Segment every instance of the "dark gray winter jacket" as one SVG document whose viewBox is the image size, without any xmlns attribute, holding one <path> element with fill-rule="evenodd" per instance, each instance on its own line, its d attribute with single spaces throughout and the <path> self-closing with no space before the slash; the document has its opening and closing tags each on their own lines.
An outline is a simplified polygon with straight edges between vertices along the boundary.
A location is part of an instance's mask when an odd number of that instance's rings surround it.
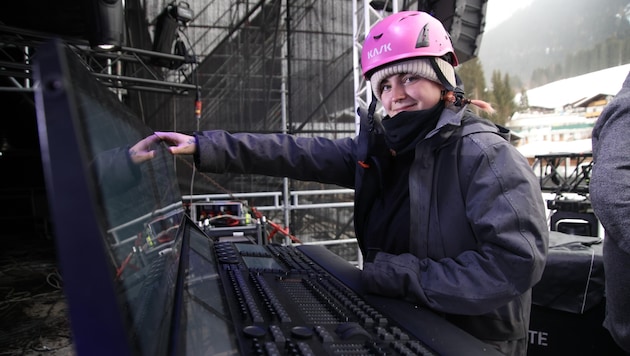
<svg viewBox="0 0 630 356">
<path fill-rule="evenodd" d="M 592 138 L 594 163 L 589 187 L 592 206 L 605 231 L 603 251 L 603 258 L 605 274 L 606 306 L 607 311 L 604 325 L 610 332 L 617 344 L 630 354 L 630 279 L 627 274 L 630 270 L 630 147 L 628 140 L 630 133 L 630 74 L 628 74 L 621 90 L 600 115 L 593 130 Z"/>
</svg>

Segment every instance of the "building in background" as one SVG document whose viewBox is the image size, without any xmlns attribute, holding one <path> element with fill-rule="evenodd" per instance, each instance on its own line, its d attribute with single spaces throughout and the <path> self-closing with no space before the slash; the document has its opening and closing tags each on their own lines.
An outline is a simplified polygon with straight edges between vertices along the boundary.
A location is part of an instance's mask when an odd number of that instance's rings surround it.
<svg viewBox="0 0 630 356">
<path fill-rule="evenodd" d="M 567 153 L 575 154 L 591 152 L 591 135 L 593 126 L 603 108 L 620 89 L 625 78 L 630 70 L 630 65 L 622 65 L 550 83 L 546 85 L 528 90 L 526 93 L 529 106 L 527 110 L 516 112 L 511 118 L 506 125 L 520 138 L 516 144 L 520 152 L 533 162 L 536 156 L 543 155 Z M 515 101 L 521 102 L 521 94 L 517 94 Z"/>
</svg>

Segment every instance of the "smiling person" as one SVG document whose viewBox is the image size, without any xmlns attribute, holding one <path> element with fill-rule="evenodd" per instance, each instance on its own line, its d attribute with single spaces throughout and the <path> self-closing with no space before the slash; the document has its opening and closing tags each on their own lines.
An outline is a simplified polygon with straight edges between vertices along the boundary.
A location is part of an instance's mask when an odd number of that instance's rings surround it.
<svg viewBox="0 0 630 356">
<path fill-rule="evenodd" d="M 170 146 L 172 154 L 191 154 L 199 170 L 218 173 L 227 172 L 261 174 L 340 185 L 355 189 L 354 228 L 365 261 L 361 275 L 366 292 L 407 300 L 426 307 L 507 355 L 526 355 L 532 286 L 540 280 L 545 265 L 549 232 L 539 183 L 527 161 L 508 141 L 508 131 L 474 115 L 468 106 L 472 104 L 491 111 L 488 103 L 465 98 L 454 68 L 458 63 L 449 35 L 438 20 L 424 12 L 406 11 L 391 15 L 375 25 L 365 40 L 362 56 L 362 70 L 388 115 L 381 119 L 375 116 L 376 99 L 361 113 L 360 133 L 357 137 L 337 139 L 300 137 L 284 134 L 229 133 L 219 130 L 200 132 L 190 135 L 174 132 L 157 132 Z"/>
</svg>

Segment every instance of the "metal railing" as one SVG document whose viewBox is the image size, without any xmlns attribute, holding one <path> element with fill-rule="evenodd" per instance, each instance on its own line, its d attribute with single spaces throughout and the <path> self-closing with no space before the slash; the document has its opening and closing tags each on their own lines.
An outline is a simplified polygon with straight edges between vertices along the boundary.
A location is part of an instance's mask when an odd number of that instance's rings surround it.
<svg viewBox="0 0 630 356">
<path fill-rule="evenodd" d="M 185 195 L 182 197 L 183 201 L 192 203 L 207 202 L 221 200 L 256 198 L 270 198 L 274 201 L 272 205 L 257 205 L 256 209 L 260 211 L 309 209 L 326 208 L 336 208 L 353 207 L 353 201 L 324 203 L 300 203 L 300 197 L 311 196 L 315 196 L 347 194 L 354 194 L 354 190 L 350 189 L 326 189 L 324 190 L 313 190 L 289 191 L 290 199 L 290 205 L 287 206 L 281 203 L 283 199 L 283 192 L 278 191 L 222 194 L 190 195 Z"/>
<path fill-rule="evenodd" d="M 272 201 L 266 205 L 256 205 L 257 211 L 283 211 L 286 218 L 291 210 L 317 209 L 330 208 L 352 208 L 354 205 L 353 199 L 346 201 L 334 201 L 323 203 L 319 203 L 305 202 L 303 198 L 311 196 L 319 196 L 348 195 L 353 196 L 355 190 L 351 189 L 324 189 L 322 190 L 311 190 L 289 191 L 288 205 L 283 203 L 285 197 L 282 191 L 252 192 L 245 193 L 215 194 L 187 195 L 182 196 L 183 201 L 190 204 L 240 199 L 246 200 L 253 198 L 268 198 Z M 303 242 L 300 244 L 309 245 L 326 245 L 357 244 L 356 238 L 343 239 L 312 241 Z M 357 261 L 349 261 L 359 266 L 362 266 L 362 255 L 357 247 Z M 284 221 L 285 226 L 289 226 L 289 221 Z"/>
</svg>

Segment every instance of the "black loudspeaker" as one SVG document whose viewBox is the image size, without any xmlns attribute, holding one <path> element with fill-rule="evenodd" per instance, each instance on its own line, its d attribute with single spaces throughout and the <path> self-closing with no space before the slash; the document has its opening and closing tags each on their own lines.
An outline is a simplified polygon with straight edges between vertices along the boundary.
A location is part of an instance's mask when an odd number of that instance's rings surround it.
<svg viewBox="0 0 630 356">
<path fill-rule="evenodd" d="M 418 10 L 428 12 L 440 20 L 450 34 L 453 45 L 460 64 L 468 60 L 477 56 L 485 25 L 486 7 L 487 0 L 445 0 L 432 2 L 424 1 L 418 1 Z"/>
<path fill-rule="evenodd" d="M 155 30 L 153 45 L 153 51 L 169 54 L 173 54 L 173 48 L 177 35 L 179 24 L 176 18 L 173 17 L 168 9 L 165 9 L 158 15 Z"/>
<path fill-rule="evenodd" d="M 104 50 L 111 50 L 119 47 L 123 45 L 125 41 L 124 20 L 124 9 L 122 0 L 90 0 L 88 8 L 89 14 L 89 40 L 91 47 Z"/>
<path fill-rule="evenodd" d="M 187 52 L 184 43 L 179 39 L 178 32 L 180 26 L 183 26 L 192 19 L 192 13 L 188 7 L 178 6 L 171 2 L 158 16 L 155 29 L 153 45 L 153 51 L 168 54 L 183 56 L 187 56 Z M 172 69 L 176 69 L 182 65 L 184 61 L 165 58 L 155 58 L 151 61 L 156 65 Z"/>
</svg>

